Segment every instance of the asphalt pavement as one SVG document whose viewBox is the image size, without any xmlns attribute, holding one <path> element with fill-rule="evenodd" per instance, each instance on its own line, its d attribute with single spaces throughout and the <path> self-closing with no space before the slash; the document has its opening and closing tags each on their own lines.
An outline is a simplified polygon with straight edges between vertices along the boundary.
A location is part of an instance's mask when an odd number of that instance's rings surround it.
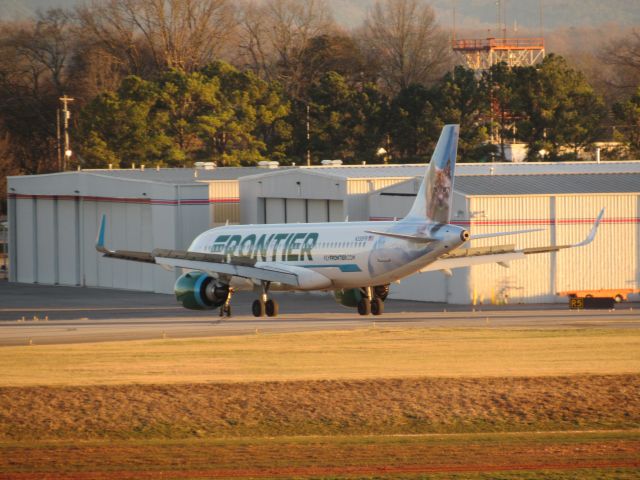
<svg viewBox="0 0 640 480">
<path fill-rule="evenodd" d="M 570 311 L 566 304 L 457 306 L 445 304 L 386 299 L 384 316 L 359 316 L 355 311 L 337 304 L 331 295 L 315 293 L 275 293 L 274 297 L 280 302 L 280 316 L 276 318 L 256 318 L 251 315 L 251 302 L 256 298 L 253 292 L 237 292 L 232 301 L 233 314 L 232 318 L 219 318 L 218 310 L 202 311 L 188 311 L 177 303 L 173 295 L 106 289 L 18 284 L 1 281 L 0 286 L 0 346 L 16 345 L 72 343 L 163 338 L 176 338 L 250 334 L 257 332 L 287 332 L 354 329 L 371 327 L 482 328 L 640 328 L 640 303 L 626 303 L 617 305 L 615 310 Z"/>
</svg>

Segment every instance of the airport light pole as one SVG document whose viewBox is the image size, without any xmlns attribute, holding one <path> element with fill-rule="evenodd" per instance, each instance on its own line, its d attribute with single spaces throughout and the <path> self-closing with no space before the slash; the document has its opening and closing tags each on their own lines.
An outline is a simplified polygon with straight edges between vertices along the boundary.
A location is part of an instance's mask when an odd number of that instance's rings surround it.
<svg viewBox="0 0 640 480">
<path fill-rule="evenodd" d="M 310 139 L 310 107 L 308 103 L 307 102 L 306 109 L 306 133 L 307 147 L 306 158 L 307 162 L 307 166 L 311 166 L 311 162 Z"/>
<path fill-rule="evenodd" d="M 63 105 L 63 111 L 62 109 L 63 117 L 64 145 L 64 151 L 61 170 L 63 171 L 66 170 L 66 165 L 72 154 L 70 147 L 69 132 L 69 126 L 70 112 L 67 105 L 75 99 L 70 97 L 69 98 L 66 94 L 59 98 Z"/>
</svg>

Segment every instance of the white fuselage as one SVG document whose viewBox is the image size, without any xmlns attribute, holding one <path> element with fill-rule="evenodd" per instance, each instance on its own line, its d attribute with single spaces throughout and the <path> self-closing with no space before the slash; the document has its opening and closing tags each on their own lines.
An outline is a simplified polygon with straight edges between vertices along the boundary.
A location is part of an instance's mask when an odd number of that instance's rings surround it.
<svg viewBox="0 0 640 480">
<path fill-rule="evenodd" d="M 434 261 L 441 255 L 462 245 L 461 234 L 464 230 L 454 225 L 436 224 L 424 221 L 404 221 L 397 222 L 359 222 L 303 224 L 274 224 L 226 226 L 208 230 L 197 237 L 190 246 L 189 251 L 204 253 L 214 253 L 226 256 L 225 260 L 242 259 L 255 261 L 255 266 L 301 267 L 318 273 L 332 281 L 328 288 L 356 288 L 390 283 L 412 274 Z M 399 233 L 407 235 L 426 235 L 433 240 L 427 243 L 388 237 L 366 232 L 370 231 Z"/>
</svg>

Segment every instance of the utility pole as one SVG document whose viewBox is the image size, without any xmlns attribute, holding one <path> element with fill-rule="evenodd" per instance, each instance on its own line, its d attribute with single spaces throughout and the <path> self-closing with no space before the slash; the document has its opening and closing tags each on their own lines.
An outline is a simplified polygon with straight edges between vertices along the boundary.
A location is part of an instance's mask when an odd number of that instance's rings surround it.
<svg viewBox="0 0 640 480">
<path fill-rule="evenodd" d="M 308 103 L 307 102 L 306 109 L 306 129 L 307 149 L 307 153 L 306 157 L 307 162 L 307 166 L 311 166 L 311 162 L 310 139 L 310 107 Z"/>
<path fill-rule="evenodd" d="M 69 126 L 70 112 L 67 105 L 75 99 L 64 95 L 59 99 L 63 104 L 63 111 L 62 109 L 63 117 L 64 143 L 64 152 L 62 166 L 62 171 L 66 170 L 66 163 L 71 158 L 72 152 L 70 148 L 69 133 Z"/>
<path fill-rule="evenodd" d="M 62 161 L 61 140 L 61 136 L 60 113 L 60 109 L 56 109 L 56 137 L 57 141 L 56 145 L 57 165 L 58 170 L 62 170 Z"/>
</svg>

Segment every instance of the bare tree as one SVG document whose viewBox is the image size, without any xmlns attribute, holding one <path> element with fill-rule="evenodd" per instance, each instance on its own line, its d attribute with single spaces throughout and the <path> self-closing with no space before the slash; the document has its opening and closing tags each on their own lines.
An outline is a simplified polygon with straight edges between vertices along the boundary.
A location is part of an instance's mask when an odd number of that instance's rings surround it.
<svg viewBox="0 0 640 480">
<path fill-rule="evenodd" d="M 131 73 L 144 72 L 149 55 L 156 69 L 173 68 L 180 68 L 186 71 L 191 71 L 215 60 L 224 47 L 228 38 L 235 28 L 235 10 L 230 0 L 109 0 L 105 2 L 94 2 L 92 6 L 78 9 L 78 16 L 84 30 L 95 38 L 95 42 L 116 59 L 129 65 Z"/>
<path fill-rule="evenodd" d="M 79 7 L 76 11 L 78 22 L 77 36 L 79 44 L 86 53 L 92 52 L 99 57 L 108 65 L 115 65 L 126 74 L 144 75 L 148 63 L 145 49 L 139 37 L 135 21 L 124 2 L 120 0 L 107 0 L 103 2 L 95 2 L 90 6 Z"/>
<path fill-rule="evenodd" d="M 71 55 L 69 17 L 62 10 L 49 10 L 33 20 L 20 23 L 4 24 L 0 30 L 0 136 L 11 145 L 13 169 L 26 173 L 38 173 L 57 169 L 56 148 L 56 112 L 59 96 L 66 90 L 68 79 L 68 66 Z"/>
<path fill-rule="evenodd" d="M 623 95 L 633 94 L 640 84 L 640 30 L 634 29 L 622 37 L 612 41 L 603 49 L 600 56 L 603 62 L 613 67 L 614 74 L 609 81 L 610 85 L 620 92 Z"/>
<path fill-rule="evenodd" d="M 313 38 L 336 30 L 330 10 L 325 0 L 268 0 L 260 4 L 250 1 L 244 4 L 241 14 L 240 31 L 240 48 L 244 55 L 246 65 L 268 80 L 281 80 L 293 98 L 301 98 L 304 90 L 311 79 L 304 78 L 305 66 L 305 52 Z"/>
<path fill-rule="evenodd" d="M 364 48 L 368 48 L 372 58 L 377 60 L 380 70 L 381 78 L 391 92 L 397 92 L 413 83 L 426 84 L 440 77 L 449 65 L 450 49 L 447 36 L 438 25 L 432 7 L 420 0 L 381 0 L 376 3 L 366 19 L 362 37 Z"/>
<path fill-rule="evenodd" d="M 63 90 L 67 72 L 68 60 L 71 55 L 71 42 L 69 25 L 70 21 L 66 12 L 60 9 L 53 9 L 37 15 L 36 22 L 32 26 L 18 31 L 11 41 L 18 54 L 24 57 L 31 64 L 39 65 L 47 74 L 49 79 L 60 94 Z"/>
</svg>

